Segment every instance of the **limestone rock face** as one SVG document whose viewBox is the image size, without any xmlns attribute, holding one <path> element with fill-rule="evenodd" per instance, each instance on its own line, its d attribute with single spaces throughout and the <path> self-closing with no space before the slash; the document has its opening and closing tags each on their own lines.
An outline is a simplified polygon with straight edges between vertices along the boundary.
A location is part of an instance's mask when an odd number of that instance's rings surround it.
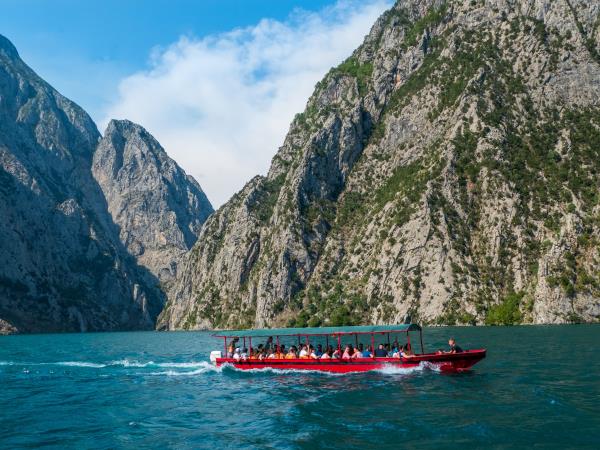
<svg viewBox="0 0 600 450">
<path fill-rule="evenodd" d="M 286 325 L 322 325 L 399 322 L 407 314 L 424 323 L 484 323 L 597 321 L 600 316 L 600 146 L 600 4 L 581 0 L 449 1 L 437 0 L 401 0 L 377 21 L 361 46 L 344 63 L 329 72 L 317 86 L 303 113 L 297 115 L 266 177 L 257 177 L 207 220 L 192 251 L 180 266 L 174 288 L 158 322 L 159 329 Z"/>
<path fill-rule="evenodd" d="M 140 329 L 151 329 L 164 303 L 164 295 L 155 287 L 159 282 L 148 270 L 138 265 L 118 239 L 119 233 L 108 212 L 105 198 L 91 171 L 93 154 L 100 138 L 97 128 L 89 116 L 78 106 L 64 97 L 36 75 L 20 58 L 14 46 L 0 35 L 0 333 L 16 332 L 78 331 Z"/>
<path fill-rule="evenodd" d="M 166 153 L 157 141 L 142 127 L 126 120 L 112 120 L 109 125 L 94 154 L 92 171 L 105 196 L 110 214 L 120 231 L 120 239 L 131 255 L 137 258 L 138 263 L 147 267 L 166 287 L 176 274 L 178 261 L 195 243 L 202 224 L 213 211 L 211 204 L 196 181 L 185 173 Z"/>
</svg>

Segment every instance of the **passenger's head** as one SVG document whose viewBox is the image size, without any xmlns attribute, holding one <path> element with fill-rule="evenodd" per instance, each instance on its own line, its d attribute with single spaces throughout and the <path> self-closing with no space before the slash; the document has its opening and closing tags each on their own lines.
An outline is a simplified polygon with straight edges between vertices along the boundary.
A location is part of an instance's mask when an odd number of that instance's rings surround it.
<svg viewBox="0 0 600 450">
<path fill-rule="evenodd" d="M 361 342 L 358 346 L 358 347 L 362 352 L 363 348 L 363 344 Z"/>
<path fill-rule="evenodd" d="M 449 345 L 455 345 L 455 340 L 454 338 L 450 338 L 448 342 Z"/>
<path fill-rule="evenodd" d="M 384 349 L 384 345 L 383 344 L 379 344 L 379 348 L 378 346 L 379 349 Z"/>
<path fill-rule="evenodd" d="M 248 349 L 247 348 L 243 348 L 243 353 L 247 353 L 248 351 Z"/>
<path fill-rule="evenodd" d="M 317 347 L 318 350 L 322 350 L 322 345 L 320 344 L 318 344 Z"/>
</svg>

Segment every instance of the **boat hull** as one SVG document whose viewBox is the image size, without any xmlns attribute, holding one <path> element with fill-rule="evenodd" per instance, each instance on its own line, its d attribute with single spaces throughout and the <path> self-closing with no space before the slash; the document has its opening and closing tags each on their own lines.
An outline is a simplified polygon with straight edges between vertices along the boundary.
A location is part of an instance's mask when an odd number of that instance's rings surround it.
<svg viewBox="0 0 600 450">
<path fill-rule="evenodd" d="M 425 354 L 407 358 L 362 358 L 350 360 L 281 359 L 249 360 L 239 361 L 232 358 L 217 358 L 215 362 L 218 367 L 227 364 L 242 370 L 272 369 L 281 370 L 301 370 L 320 371 L 338 373 L 364 372 L 384 369 L 388 367 L 401 368 L 412 368 L 417 367 L 424 363 L 438 370 L 445 372 L 459 372 L 467 370 L 486 356 L 486 349 L 472 350 L 454 354 Z"/>
</svg>

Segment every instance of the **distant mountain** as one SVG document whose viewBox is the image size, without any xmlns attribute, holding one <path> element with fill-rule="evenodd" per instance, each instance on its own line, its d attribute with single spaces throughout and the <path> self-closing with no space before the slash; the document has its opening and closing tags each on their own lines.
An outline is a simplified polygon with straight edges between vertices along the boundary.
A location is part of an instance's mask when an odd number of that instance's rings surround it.
<svg viewBox="0 0 600 450">
<path fill-rule="evenodd" d="M 255 178 L 205 222 L 198 241 L 179 271 L 175 288 L 159 320 L 158 328 L 181 329 L 248 326 L 389 323 L 401 321 L 406 314 L 423 323 L 557 323 L 600 320 L 600 9 L 598 3 L 579 0 L 453 1 L 431 0 L 402 0 L 378 19 L 362 45 L 344 63 L 332 70 L 319 82 L 304 112 L 296 116 L 267 176 Z"/>
<path fill-rule="evenodd" d="M 14 46 L 0 35 L 0 332 L 19 332 L 152 329 L 165 298 L 156 275 L 161 275 L 158 245 L 152 246 L 137 234 L 138 223 L 156 222 L 153 232 L 163 231 L 164 266 L 170 269 L 174 260 L 174 248 L 186 248 L 194 244 L 199 225 L 212 210 L 198 185 L 167 158 L 159 145 L 140 128 L 128 123 L 113 123 L 106 138 L 102 139 L 93 121 L 81 108 L 61 95 L 38 76 L 21 60 Z M 136 219 L 121 221 L 123 214 L 119 210 L 118 185 L 133 203 L 143 194 L 144 187 L 160 191 L 146 197 L 153 203 L 135 206 Z M 137 152 L 144 158 L 156 158 L 141 169 L 148 171 L 146 179 L 129 165 L 137 158 L 129 154 Z M 111 162 L 111 150 L 115 153 L 115 182 L 101 164 Z M 136 242 L 150 249 L 153 255 L 142 259 Z M 134 256 L 140 258 L 141 266 L 127 250 L 134 247 L 138 249 Z M 170 222 L 177 228 L 168 233 L 163 227 Z M 92 175 L 92 162 L 102 186 Z M 164 203 L 154 202 L 153 196 L 164 199 Z M 102 190 L 103 186 L 107 191 L 108 202 Z M 121 137 L 125 147 L 118 147 Z M 108 208 L 115 214 L 115 224 Z M 122 179 L 129 176 L 129 183 Z M 124 163 L 127 169 L 119 168 Z"/>
<path fill-rule="evenodd" d="M 138 263 L 146 267 L 164 283 L 168 283 L 176 274 L 177 262 L 195 243 L 202 224 L 214 210 L 197 182 L 183 171 L 166 153 L 157 141 L 142 127 L 126 120 L 112 120 L 109 125 L 94 154 L 92 171 L 108 202 L 108 209 L 120 230 L 120 238 L 130 253 L 137 258 Z"/>
</svg>

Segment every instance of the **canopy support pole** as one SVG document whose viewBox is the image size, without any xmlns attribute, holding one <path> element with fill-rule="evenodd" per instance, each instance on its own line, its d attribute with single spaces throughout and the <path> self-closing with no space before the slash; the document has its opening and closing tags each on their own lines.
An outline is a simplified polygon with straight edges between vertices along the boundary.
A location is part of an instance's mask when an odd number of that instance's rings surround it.
<svg viewBox="0 0 600 450">
<path fill-rule="evenodd" d="M 426 353 L 424 351 L 423 341 L 422 330 L 420 330 L 420 340 L 421 350 L 421 354 L 422 354 Z"/>
<path fill-rule="evenodd" d="M 375 353 L 374 344 L 375 346 L 374 334 L 373 332 L 371 335 L 371 357 L 374 358 L 375 356 L 374 351 Z"/>
<path fill-rule="evenodd" d="M 243 337 L 243 348 L 246 348 L 246 337 Z"/>
<path fill-rule="evenodd" d="M 355 347 L 358 348 L 358 334 L 355 334 Z"/>
<path fill-rule="evenodd" d="M 252 341 L 251 337 L 249 337 L 249 350 L 250 354 L 253 354 Z M 250 356 L 249 354 L 248 356 Z"/>
<path fill-rule="evenodd" d="M 410 341 L 410 334 L 408 331 L 406 332 L 407 338 L 408 346 L 412 353 L 412 347 Z"/>
<path fill-rule="evenodd" d="M 228 358 L 226 357 L 228 357 L 227 346 L 227 338 L 225 335 L 224 340 L 224 350 L 225 348 L 224 357 Z"/>
<path fill-rule="evenodd" d="M 341 352 L 341 335 L 338 334 L 338 352 L 342 353 Z"/>
<path fill-rule="evenodd" d="M 280 349 L 279 336 L 276 336 L 276 352 L 279 353 L 280 353 Z"/>
<path fill-rule="evenodd" d="M 327 350 L 329 346 L 328 334 L 327 336 L 326 334 L 326 346 L 325 350 L 327 351 Z"/>
</svg>

